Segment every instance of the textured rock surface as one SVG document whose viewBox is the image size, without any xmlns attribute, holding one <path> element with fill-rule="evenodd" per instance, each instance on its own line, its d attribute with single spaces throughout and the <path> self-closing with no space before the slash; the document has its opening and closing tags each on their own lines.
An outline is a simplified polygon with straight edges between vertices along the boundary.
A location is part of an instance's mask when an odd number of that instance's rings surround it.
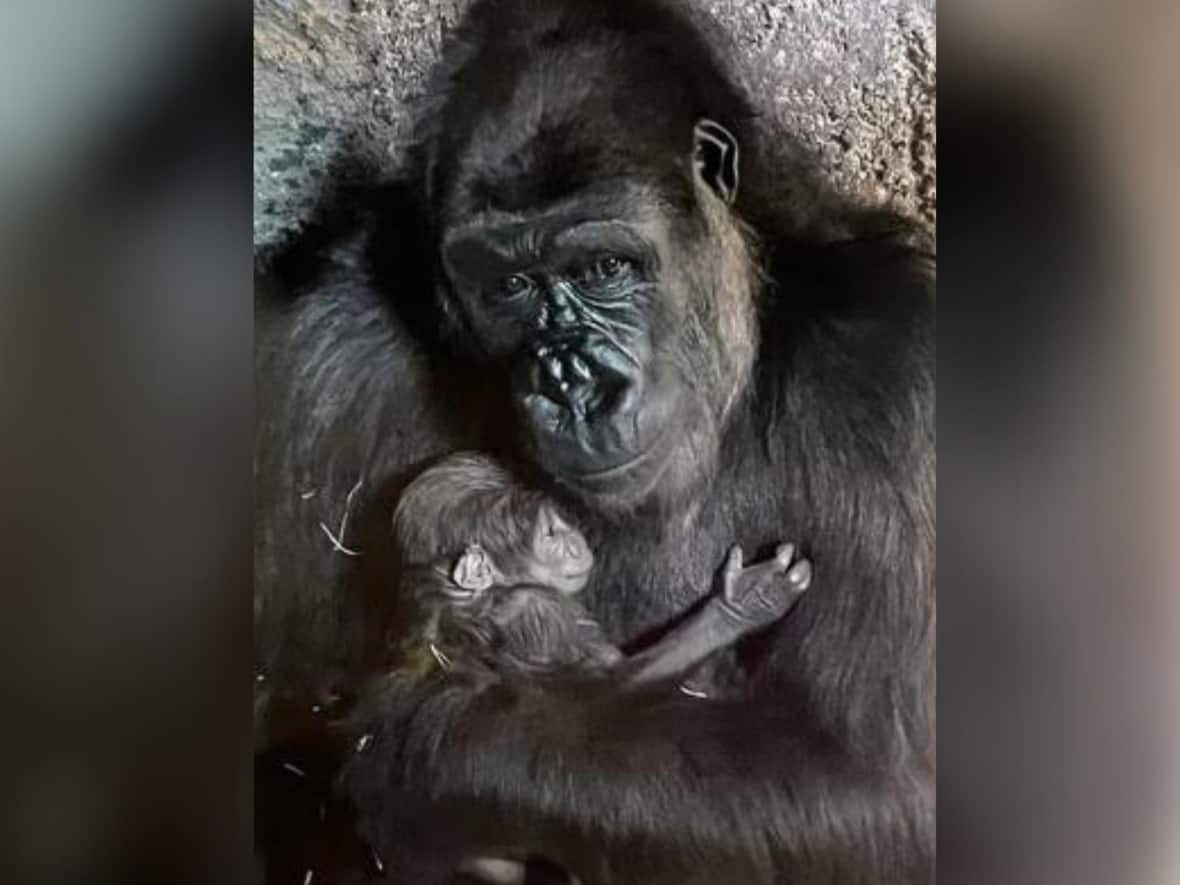
<svg viewBox="0 0 1180 885">
<path fill-rule="evenodd" d="M 764 112 L 793 131 L 814 149 L 840 188 L 870 197 L 888 200 L 933 223 L 935 211 L 934 120 L 935 49 L 933 0 L 685 0 L 711 12 L 728 30 Z M 272 245 L 301 226 L 331 176 L 333 160 L 343 152 L 381 150 L 397 161 L 409 131 L 409 106 L 440 48 L 444 33 L 457 21 L 468 0 L 255 0 L 254 68 L 255 72 L 255 246 Z"/>
</svg>

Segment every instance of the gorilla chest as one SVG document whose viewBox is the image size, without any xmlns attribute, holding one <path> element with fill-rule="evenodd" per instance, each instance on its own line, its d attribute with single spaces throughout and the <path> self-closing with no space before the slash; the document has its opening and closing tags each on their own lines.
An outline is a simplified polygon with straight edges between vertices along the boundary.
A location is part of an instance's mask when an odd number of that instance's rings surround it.
<svg viewBox="0 0 1180 885">
<path fill-rule="evenodd" d="M 584 592 L 584 602 L 602 625 L 612 642 L 623 643 L 667 626 L 713 590 L 716 576 L 732 537 L 704 532 L 669 532 L 662 538 L 645 538 L 621 530 L 618 535 L 599 543 L 594 577 Z"/>
<path fill-rule="evenodd" d="M 603 626 L 612 642 L 623 643 L 660 632 L 671 625 L 717 588 L 719 571 L 732 545 L 741 544 L 747 564 L 771 557 L 777 544 L 792 541 L 789 517 L 782 506 L 783 496 L 765 493 L 776 484 L 765 470 L 760 472 L 759 494 L 739 493 L 737 482 L 723 484 L 702 495 L 690 516 L 672 516 L 657 525 L 621 525 L 595 533 L 592 542 L 597 560 L 591 581 L 583 593 L 583 601 Z"/>
</svg>

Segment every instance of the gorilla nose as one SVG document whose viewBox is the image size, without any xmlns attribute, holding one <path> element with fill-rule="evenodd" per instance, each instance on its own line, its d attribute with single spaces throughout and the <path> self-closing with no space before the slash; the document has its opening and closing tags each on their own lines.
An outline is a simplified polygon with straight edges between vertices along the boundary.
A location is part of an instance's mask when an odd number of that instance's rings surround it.
<svg viewBox="0 0 1180 885">
<path fill-rule="evenodd" d="M 570 293 L 568 283 L 560 282 L 551 289 L 548 304 L 548 311 L 554 323 L 559 327 L 572 328 L 578 324 L 578 317 L 573 307 L 573 298 Z"/>
</svg>

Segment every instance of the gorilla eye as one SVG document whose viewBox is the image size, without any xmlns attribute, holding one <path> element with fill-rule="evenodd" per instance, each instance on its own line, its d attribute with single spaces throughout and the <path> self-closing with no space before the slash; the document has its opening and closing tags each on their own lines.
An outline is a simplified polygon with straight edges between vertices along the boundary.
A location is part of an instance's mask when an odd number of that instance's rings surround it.
<svg viewBox="0 0 1180 885">
<path fill-rule="evenodd" d="M 615 255 L 608 255 L 600 258 L 585 267 L 578 276 L 582 284 L 592 284 L 615 280 L 628 274 L 633 268 L 633 262 L 626 258 Z"/>
<path fill-rule="evenodd" d="M 613 278 L 621 275 L 630 269 L 631 263 L 629 260 L 613 255 L 602 258 L 595 264 L 595 270 L 598 275 L 604 278 Z"/>
<path fill-rule="evenodd" d="M 532 288 L 532 281 L 528 276 L 521 274 L 511 274 L 499 280 L 498 289 L 500 293 L 510 297 L 514 297 L 524 294 Z"/>
</svg>

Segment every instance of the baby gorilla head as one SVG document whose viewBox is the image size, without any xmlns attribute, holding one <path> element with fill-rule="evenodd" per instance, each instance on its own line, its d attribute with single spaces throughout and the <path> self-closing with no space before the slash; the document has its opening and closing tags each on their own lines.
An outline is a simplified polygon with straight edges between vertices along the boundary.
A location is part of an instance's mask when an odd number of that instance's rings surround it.
<svg viewBox="0 0 1180 885">
<path fill-rule="evenodd" d="M 485 456 L 460 453 L 423 472 L 404 492 L 394 516 L 394 532 L 403 567 L 403 593 L 418 606 L 418 616 L 405 639 L 410 650 L 427 648 L 445 670 L 454 659 L 480 662 L 495 672 L 534 673 L 573 668 L 596 676 L 614 674 L 624 686 L 651 685 L 684 676 L 714 654 L 783 617 L 810 582 L 810 562 L 796 557 L 794 545 L 780 545 L 773 560 L 745 567 L 739 546 L 732 549 L 719 581 L 723 590 L 658 642 L 626 660 L 575 596 L 586 585 L 594 560 L 584 536 L 559 515 L 555 502 L 543 494 L 518 485 L 504 468 Z"/>
<path fill-rule="evenodd" d="M 408 661 L 429 664 L 421 651 L 426 648 L 444 669 L 460 662 L 485 672 L 530 674 L 559 667 L 584 668 L 614 663 L 620 653 L 603 639 L 600 628 L 574 597 L 587 583 L 595 559 L 583 535 L 559 514 L 555 501 L 516 482 L 508 471 L 486 456 L 466 453 L 450 457 L 425 471 L 406 488 L 394 514 L 394 537 L 401 560 L 401 591 L 411 613 L 402 642 Z"/>
<path fill-rule="evenodd" d="M 394 515 L 394 537 L 404 568 L 446 566 L 447 592 L 461 596 L 476 596 L 491 588 L 526 585 L 543 586 L 571 596 L 585 587 L 595 559 L 583 535 L 560 515 L 554 502 L 545 494 L 519 486 L 508 472 L 488 456 L 466 453 L 450 457 L 423 472 L 405 489 Z"/>
</svg>

